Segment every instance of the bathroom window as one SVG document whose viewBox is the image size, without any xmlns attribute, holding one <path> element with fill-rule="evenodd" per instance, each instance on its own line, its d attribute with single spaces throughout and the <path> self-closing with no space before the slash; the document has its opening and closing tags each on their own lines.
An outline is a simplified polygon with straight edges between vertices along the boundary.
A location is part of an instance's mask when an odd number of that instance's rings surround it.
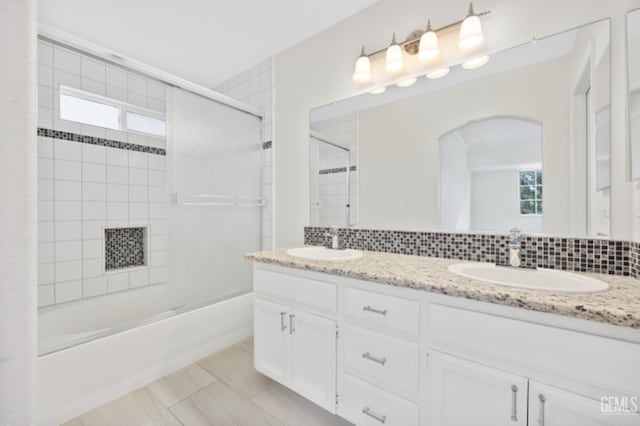
<svg viewBox="0 0 640 426">
<path fill-rule="evenodd" d="M 543 189 L 542 170 L 528 170 L 519 172 L 519 192 L 520 214 L 523 215 L 543 215 Z"/>
<path fill-rule="evenodd" d="M 60 119 L 111 129 L 162 137 L 166 136 L 166 122 L 163 114 L 92 93 L 61 85 L 60 90 Z"/>
</svg>

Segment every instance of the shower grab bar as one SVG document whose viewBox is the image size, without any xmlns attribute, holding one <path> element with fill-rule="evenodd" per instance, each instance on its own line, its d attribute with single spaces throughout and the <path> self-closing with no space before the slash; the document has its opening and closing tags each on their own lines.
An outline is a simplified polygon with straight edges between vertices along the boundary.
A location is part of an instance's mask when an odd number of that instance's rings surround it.
<svg viewBox="0 0 640 426">
<path fill-rule="evenodd" d="M 224 206 L 247 207 L 262 207 L 266 206 L 266 200 L 263 198 L 253 198 L 234 196 L 227 196 L 207 194 L 187 194 L 173 193 L 173 200 L 174 204 L 179 205 L 204 206 Z"/>
</svg>

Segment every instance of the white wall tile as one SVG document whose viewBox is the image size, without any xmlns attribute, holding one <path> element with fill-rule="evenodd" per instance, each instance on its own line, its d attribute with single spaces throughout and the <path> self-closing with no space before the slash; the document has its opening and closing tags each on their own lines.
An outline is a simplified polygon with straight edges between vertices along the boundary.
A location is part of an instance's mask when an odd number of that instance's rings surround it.
<svg viewBox="0 0 640 426">
<path fill-rule="evenodd" d="M 106 185 L 103 183 L 98 183 L 84 182 L 82 185 L 82 197 L 83 201 L 106 201 Z"/>
<path fill-rule="evenodd" d="M 142 95 L 147 96 L 147 79 L 137 74 L 129 72 L 128 75 L 128 91 L 136 93 Z"/>
<path fill-rule="evenodd" d="M 107 164 L 110 165 L 121 166 L 128 167 L 128 152 L 127 150 L 108 147 L 106 148 Z"/>
<path fill-rule="evenodd" d="M 130 92 L 130 90 L 127 94 L 127 102 L 131 104 L 145 108 L 147 107 L 147 100 L 146 96 L 138 94 L 139 93 Z"/>
<path fill-rule="evenodd" d="M 82 242 L 82 257 L 85 259 L 89 259 L 98 258 L 102 259 L 103 253 L 103 242 L 100 238 L 95 240 L 86 240 Z"/>
<path fill-rule="evenodd" d="M 57 88 L 61 85 L 67 86 L 78 89 L 81 89 L 82 83 L 81 75 L 72 73 L 63 70 L 57 69 L 53 69 L 53 85 Z M 57 104 L 54 109 L 58 109 Z"/>
<path fill-rule="evenodd" d="M 55 244 L 50 242 L 45 243 L 38 243 L 38 263 L 51 263 L 55 261 Z"/>
<path fill-rule="evenodd" d="M 66 49 L 62 48 L 58 46 L 54 46 L 53 59 L 53 66 L 58 69 L 67 71 L 68 72 L 80 75 L 81 73 L 81 55 Z"/>
<path fill-rule="evenodd" d="M 128 165 L 130 168 L 134 168 L 147 169 L 147 159 L 149 154 L 141 152 L 133 151 L 126 151 L 128 154 Z"/>
<path fill-rule="evenodd" d="M 38 96 L 38 106 L 40 107 L 53 108 L 54 106 L 53 89 L 50 87 L 40 85 L 37 90 Z"/>
<path fill-rule="evenodd" d="M 73 180 L 77 181 L 81 180 L 82 176 L 82 163 L 78 161 L 56 160 L 54 164 L 55 171 L 54 175 L 55 179 L 66 180 Z M 53 151 L 56 151 L 55 147 Z"/>
<path fill-rule="evenodd" d="M 138 169 L 131 168 L 129 171 L 129 185 L 147 185 L 148 183 L 147 174 L 148 176 L 148 171 L 145 169 Z"/>
<path fill-rule="evenodd" d="M 47 264 L 38 264 L 38 285 L 53 283 L 55 280 L 55 263 L 51 263 Z"/>
<path fill-rule="evenodd" d="M 166 148 L 166 140 L 161 138 L 149 137 L 147 137 L 146 145 L 157 148 L 164 149 Z M 155 155 L 157 154 L 153 154 L 151 155 Z"/>
<path fill-rule="evenodd" d="M 82 203 L 83 215 L 83 219 L 86 221 L 91 221 L 106 220 L 106 203 L 97 201 L 85 201 Z"/>
<path fill-rule="evenodd" d="M 55 200 L 80 201 L 81 199 L 82 191 L 81 182 L 64 181 L 57 180 L 55 183 Z"/>
<path fill-rule="evenodd" d="M 49 108 L 38 107 L 38 127 L 49 128 L 54 128 L 53 121 L 53 109 Z"/>
<path fill-rule="evenodd" d="M 84 162 L 104 164 L 106 161 L 106 148 L 103 146 L 88 144 L 82 143 L 84 144 L 80 144 L 82 147 L 82 160 L 84 164 Z"/>
<path fill-rule="evenodd" d="M 88 259 L 83 260 L 82 265 L 83 265 L 82 270 L 82 274 L 84 278 L 98 277 L 104 275 L 104 260 L 100 258 L 86 260 Z"/>
<path fill-rule="evenodd" d="M 150 266 L 153 267 L 163 267 L 167 265 L 167 252 L 165 251 L 155 251 L 151 253 L 151 261 Z"/>
<path fill-rule="evenodd" d="M 110 293 L 113 292 L 124 290 L 128 288 L 129 280 L 129 273 L 125 272 L 123 273 L 119 273 L 109 274 L 107 277 L 108 286 L 108 290 Z"/>
<path fill-rule="evenodd" d="M 85 216 L 85 219 L 82 223 L 82 238 L 87 239 L 99 239 L 103 238 L 104 231 L 103 230 L 106 224 L 106 220 L 87 220 Z M 104 207 L 106 213 L 106 203 Z"/>
<path fill-rule="evenodd" d="M 99 82 L 106 82 L 106 66 L 104 63 L 93 60 L 83 56 L 82 59 L 82 76 Z"/>
<path fill-rule="evenodd" d="M 53 139 L 41 136 L 39 136 L 37 140 L 38 140 L 38 157 L 47 158 L 53 158 L 54 153 L 53 150 Z"/>
<path fill-rule="evenodd" d="M 109 85 L 107 85 L 106 88 L 106 96 L 110 98 L 125 102 L 127 101 L 127 93 L 126 89 Z"/>
<path fill-rule="evenodd" d="M 149 221 L 150 230 L 151 236 L 164 236 L 168 235 L 168 223 L 166 219 L 162 220 L 157 220 L 153 219 Z"/>
<path fill-rule="evenodd" d="M 128 168 L 119 166 L 107 166 L 107 183 L 118 184 L 128 184 Z"/>
<path fill-rule="evenodd" d="M 149 271 L 149 282 L 150 284 L 154 284 L 164 282 L 167 280 L 167 273 L 166 268 L 162 267 L 163 268 L 150 268 Z"/>
<path fill-rule="evenodd" d="M 54 180 L 48 179 L 38 179 L 38 200 L 54 200 Z"/>
<path fill-rule="evenodd" d="M 129 202 L 129 189 L 128 185 L 114 184 L 107 184 L 107 202 Z"/>
<path fill-rule="evenodd" d="M 129 279 L 130 287 L 137 287 L 144 286 L 149 284 L 149 273 L 148 269 L 144 269 L 136 271 L 131 271 L 129 275 Z"/>
<path fill-rule="evenodd" d="M 147 107 L 152 110 L 159 112 L 165 112 L 166 108 L 166 104 L 164 102 L 149 98 L 148 100 L 147 98 Z"/>
<path fill-rule="evenodd" d="M 77 221 L 82 219 L 82 209 L 80 201 L 56 201 L 54 204 L 54 212 L 56 221 Z"/>
<path fill-rule="evenodd" d="M 55 221 L 55 241 L 74 241 L 82 239 L 82 221 Z"/>
<path fill-rule="evenodd" d="M 44 286 L 38 286 L 38 307 L 42 307 L 54 304 L 55 303 L 54 296 L 54 285 L 48 285 Z"/>
<path fill-rule="evenodd" d="M 164 187 L 166 184 L 166 177 L 164 172 L 153 170 L 149 170 L 148 173 L 148 182 L 149 186 Z"/>
<path fill-rule="evenodd" d="M 54 175 L 54 162 L 52 159 L 44 158 L 38 158 L 38 178 L 43 179 L 53 179 Z"/>
<path fill-rule="evenodd" d="M 161 235 L 153 235 L 155 236 L 151 236 L 150 242 L 151 246 L 151 250 L 156 251 L 168 250 L 168 240 L 167 236 Z"/>
<path fill-rule="evenodd" d="M 109 221 L 114 220 L 128 220 L 129 216 L 128 207 L 128 203 L 114 202 L 107 202 L 107 217 Z"/>
<path fill-rule="evenodd" d="M 128 187 L 129 189 L 129 201 L 132 202 L 144 202 L 144 203 L 148 202 L 148 187 L 146 186 L 132 185 Z"/>
<path fill-rule="evenodd" d="M 66 281 L 70 281 L 80 279 L 82 274 L 82 261 L 76 260 L 77 261 L 57 262 L 55 264 L 55 279 L 57 283 Z"/>
<path fill-rule="evenodd" d="M 61 242 L 55 242 L 55 253 L 56 261 L 59 262 L 75 260 L 78 260 L 82 258 L 82 245 L 81 241 L 65 241 Z"/>
<path fill-rule="evenodd" d="M 53 66 L 53 46 L 49 43 L 39 40 L 37 48 L 37 55 L 38 55 L 37 59 L 39 64 L 45 65 L 51 67 Z"/>
<path fill-rule="evenodd" d="M 82 283 L 78 280 L 79 281 L 64 282 L 55 284 L 55 299 L 56 303 L 61 303 L 76 300 L 82 298 Z"/>
<path fill-rule="evenodd" d="M 106 294 L 107 292 L 107 278 L 104 276 L 100 277 L 90 278 L 83 279 L 82 283 L 83 287 L 83 293 L 84 297 L 91 297 Z"/>
<path fill-rule="evenodd" d="M 87 163 L 82 163 L 82 176 L 84 182 L 89 182 L 102 183 L 106 182 L 106 165 Z"/>
<path fill-rule="evenodd" d="M 167 198 L 166 188 L 164 187 L 150 187 L 148 188 L 149 194 L 149 201 L 152 202 L 165 202 Z"/>
<path fill-rule="evenodd" d="M 149 203 L 149 218 L 152 219 L 166 219 L 167 217 L 167 211 L 166 204 L 164 203 Z"/>
<path fill-rule="evenodd" d="M 121 69 L 111 66 L 107 65 L 106 70 L 106 81 L 108 85 L 127 90 L 127 73 Z"/>
<path fill-rule="evenodd" d="M 102 96 L 106 96 L 106 85 L 105 83 L 82 77 L 81 82 L 81 86 L 82 90 L 98 95 Z"/>
<path fill-rule="evenodd" d="M 129 219 L 132 220 L 142 220 L 142 219 L 146 220 L 149 216 L 149 212 L 148 203 L 129 203 Z"/>
<path fill-rule="evenodd" d="M 166 167 L 166 157 L 161 155 L 149 154 L 148 157 L 148 168 L 152 170 L 157 170 L 164 171 Z"/>
<path fill-rule="evenodd" d="M 165 94 L 166 92 L 165 85 L 161 83 L 152 80 L 148 80 L 147 83 L 148 97 L 157 100 L 164 102 L 165 100 Z"/>
<path fill-rule="evenodd" d="M 54 241 L 54 223 L 52 220 L 47 222 L 38 222 L 38 242 L 49 242 Z"/>
</svg>

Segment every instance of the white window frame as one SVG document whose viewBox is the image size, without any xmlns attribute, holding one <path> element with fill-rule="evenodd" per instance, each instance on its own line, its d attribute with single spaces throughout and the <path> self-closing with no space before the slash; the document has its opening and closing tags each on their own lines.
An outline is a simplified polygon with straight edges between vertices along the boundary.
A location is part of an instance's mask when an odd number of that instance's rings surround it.
<svg viewBox="0 0 640 426">
<path fill-rule="evenodd" d="M 524 173 L 536 172 L 538 174 L 543 175 L 543 168 L 535 168 L 533 169 L 524 169 L 518 170 L 518 209 L 520 216 L 544 216 L 544 204 L 542 198 L 526 199 L 522 199 L 522 187 L 527 186 L 538 186 L 541 188 L 545 187 L 543 186 L 544 180 L 542 180 L 543 183 L 537 185 L 537 181 L 532 185 L 522 185 L 521 180 L 521 174 Z M 533 200 L 535 213 L 522 213 L 522 202 L 528 202 Z M 537 202 L 541 203 L 542 209 L 541 208 L 542 213 L 537 213 L 537 209 L 535 207 Z M 536 197 L 538 195 L 536 190 Z"/>
<path fill-rule="evenodd" d="M 64 95 L 71 96 L 85 100 L 102 104 L 118 108 L 119 112 L 118 122 L 119 124 L 119 129 L 114 129 L 108 128 L 110 130 L 115 130 L 133 134 L 156 138 L 166 138 L 166 130 L 167 126 L 166 119 L 166 114 L 146 108 L 138 106 L 100 95 L 61 84 L 59 87 L 59 94 Z M 165 122 L 165 135 L 160 135 L 129 129 L 127 125 L 127 112 L 138 114 L 161 120 Z M 58 117 L 62 119 L 61 115 L 60 100 L 58 103 Z M 64 120 L 87 125 L 92 124 L 82 123 L 71 120 Z M 96 127 L 106 128 L 106 127 L 92 125 Z"/>
</svg>

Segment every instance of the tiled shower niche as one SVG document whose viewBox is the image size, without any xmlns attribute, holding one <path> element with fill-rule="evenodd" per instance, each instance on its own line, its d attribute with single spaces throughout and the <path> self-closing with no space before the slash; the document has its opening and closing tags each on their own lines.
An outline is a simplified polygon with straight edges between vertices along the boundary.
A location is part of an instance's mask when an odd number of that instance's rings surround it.
<svg viewBox="0 0 640 426">
<path fill-rule="evenodd" d="M 147 232 L 146 227 L 129 227 L 125 228 L 105 228 L 104 236 L 105 246 L 105 271 L 109 272 L 122 269 L 129 268 L 146 266 L 146 250 Z"/>
</svg>

